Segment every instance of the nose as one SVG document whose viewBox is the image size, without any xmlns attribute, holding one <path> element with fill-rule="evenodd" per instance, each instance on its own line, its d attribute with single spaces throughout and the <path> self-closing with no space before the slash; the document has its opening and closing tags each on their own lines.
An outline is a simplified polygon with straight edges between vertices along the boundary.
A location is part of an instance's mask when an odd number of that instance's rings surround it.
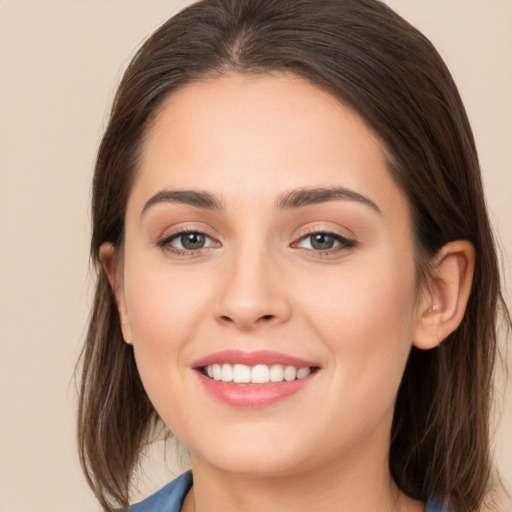
<svg viewBox="0 0 512 512">
<path fill-rule="evenodd" d="M 222 279 L 222 291 L 216 305 L 216 320 L 225 325 L 231 325 L 242 331 L 251 331 L 262 327 L 282 324 L 290 318 L 291 312 L 291 307 L 289 299 L 289 292 L 284 273 L 275 260 L 269 253 L 261 248 L 256 251 L 245 251 L 238 254 L 230 263 L 229 268 Z"/>
</svg>

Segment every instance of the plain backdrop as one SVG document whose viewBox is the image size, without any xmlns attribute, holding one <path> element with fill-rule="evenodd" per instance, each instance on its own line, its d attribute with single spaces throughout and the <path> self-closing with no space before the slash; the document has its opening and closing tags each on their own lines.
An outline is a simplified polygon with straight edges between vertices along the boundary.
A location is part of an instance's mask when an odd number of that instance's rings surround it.
<svg viewBox="0 0 512 512">
<path fill-rule="evenodd" d="M 73 372 L 84 336 L 92 285 L 88 259 L 90 182 L 95 154 L 118 80 L 135 49 L 160 23 L 189 2 L 151 0 L 0 0 L 0 451 L 0 512 L 85 512 L 99 510 L 81 474 L 76 453 L 75 432 L 76 393 Z M 512 0 L 389 0 L 389 4 L 431 38 L 449 65 L 462 94 L 472 122 L 480 154 L 491 217 L 502 244 L 509 283 L 512 242 Z M 511 394 L 499 393 L 505 409 L 496 436 L 496 458 L 506 480 L 512 483 L 512 415 Z M 153 491 L 180 469 L 169 455 L 167 466 L 162 456 L 147 466 L 149 473 L 140 486 L 140 494 Z"/>
</svg>

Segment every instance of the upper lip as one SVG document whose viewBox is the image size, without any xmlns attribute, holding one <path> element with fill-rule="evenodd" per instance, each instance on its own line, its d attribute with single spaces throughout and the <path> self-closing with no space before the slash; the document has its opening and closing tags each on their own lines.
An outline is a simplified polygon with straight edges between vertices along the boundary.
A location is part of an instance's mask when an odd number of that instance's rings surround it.
<svg viewBox="0 0 512 512">
<path fill-rule="evenodd" d="M 248 352 L 240 350 L 230 349 L 213 353 L 203 357 L 193 362 L 191 367 L 199 368 L 215 364 L 243 364 L 249 366 L 254 366 L 258 364 L 264 364 L 269 365 L 280 364 L 284 366 L 294 366 L 298 368 L 305 367 L 319 367 L 318 363 L 282 353 L 266 350 L 260 350 Z"/>
</svg>

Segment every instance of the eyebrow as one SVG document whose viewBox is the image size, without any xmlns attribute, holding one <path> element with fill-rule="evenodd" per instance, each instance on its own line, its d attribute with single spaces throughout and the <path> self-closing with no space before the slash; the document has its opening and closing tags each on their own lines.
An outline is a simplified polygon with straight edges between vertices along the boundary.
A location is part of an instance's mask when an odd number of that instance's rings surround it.
<svg viewBox="0 0 512 512">
<path fill-rule="evenodd" d="M 365 196 L 352 190 L 340 187 L 333 187 L 329 188 L 301 188 L 287 192 L 278 197 L 275 204 L 278 209 L 289 209 L 298 208 L 310 205 L 322 203 L 335 200 L 342 200 L 355 201 L 371 208 L 380 214 L 382 214 L 377 204 Z"/>
<path fill-rule="evenodd" d="M 169 203 L 189 205 L 204 209 L 215 210 L 223 210 L 225 209 L 222 201 L 210 193 L 198 190 L 162 190 L 151 197 L 145 204 L 141 212 L 141 216 L 149 209 L 155 205 L 161 203 Z"/>
<path fill-rule="evenodd" d="M 300 208 L 306 206 L 322 203 L 335 200 L 343 200 L 354 201 L 369 207 L 381 215 L 379 207 L 371 200 L 365 196 L 352 190 L 340 187 L 324 188 L 302 188 L 291 190 L 280 195 L 275 202 L 275 207 L 282 210 Z M 223 201 L 212 194 L 206 191 L 190 189 L 184 190 L 164 190 L 160 191 L 151 197 L 145 204 L 142 210 L 141 215 L 154 206 L 161 203 L 167 203 L 188 205 L 197 207 L 203 209 L 221 211 L 226 210 Z"/>
</svg>

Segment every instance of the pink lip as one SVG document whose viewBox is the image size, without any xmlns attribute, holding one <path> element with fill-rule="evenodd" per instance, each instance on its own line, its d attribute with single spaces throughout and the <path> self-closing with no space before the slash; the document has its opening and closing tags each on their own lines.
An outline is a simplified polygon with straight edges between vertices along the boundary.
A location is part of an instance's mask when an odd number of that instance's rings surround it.
<svg viewBox="0 0 512 512">
<path fill-rule="evenodd" d="M 214 364 L 221 364 L 225 363 L 232 364 L 244 364 L 248 366 L 253 366 L 259 364 L 264 364 L 268 365 L 277 364 L 281 364 L 285 366 L 294 366 L 298 368 L 303 367 L 319 367 L 318 363 L 298 358 L 288 355 L 276 352 L 264 350 L 260 350 L 251 352 L 246 352 L 238 350 L 227 350 L 214 353 L 199 359 L 192 364 L 192 368 L 199 368 Z"/>
<path fill-rule="evenodd" d="M 250 408 L 254 408 L 267 406 L 284 399 L 296 393 L 305 387 L 317 373 L 316 371 L 305 378 L 287 382 L 260 384 L 237 384 L 214 380 L 207 377 L 202 374 L 198 373 L 202 384 L 210 394 L 231 406 Z"/>
<path fill-rule="evenodd" d="M 250 408 L 263 407 L 275 403 L 299 392 L 314 379 L 318 372 L 314 372 L 305 378 L 287 382 L 256 384 L 238 384 L 212 380 L 198 370 L 197 374 L 202 384 L 208 392 L 216 398 L 231 406 Z M 245 352 L 237 350 L 227 350 L 209 355 L 196 361 L 192 365 L 194 369 L 199 370 L 206 366 L 213 364 L 244 364 L 250 366 L 258 364 L 280 364 L 284 366 L 307 367 L 313 367 L 318 368 L 318 363 L 275 352 L 262 350 L 253 352 Z"/>
</svg>

